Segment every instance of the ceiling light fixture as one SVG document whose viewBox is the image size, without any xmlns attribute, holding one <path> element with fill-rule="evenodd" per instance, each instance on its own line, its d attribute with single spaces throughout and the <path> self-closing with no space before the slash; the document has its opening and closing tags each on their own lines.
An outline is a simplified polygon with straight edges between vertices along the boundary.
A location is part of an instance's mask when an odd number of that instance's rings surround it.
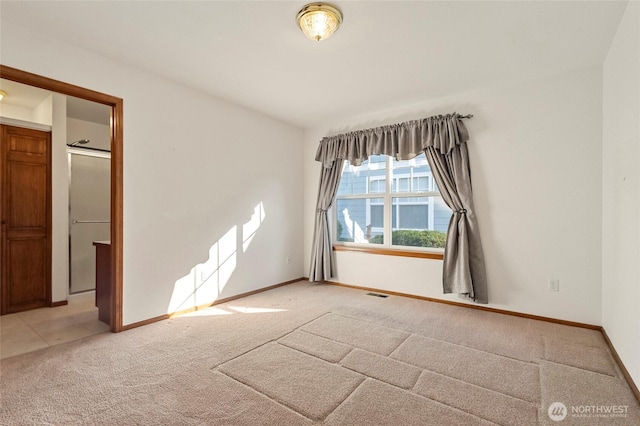
<svg viewBox="0 0 640 426">
<path fill-rule="evenodd" d="M 305 5 L 297 14 L 296 21 L 303 33 L 310 39 L 320 41 L 330 37 L 338 28 L 342 22 L 342 13 L 334 6 L 324 3 L 319 2 Z"/>
<path fill-rule="evenodd" d="M 0 100 L 1 102 L 3 98 L 7 96 L 6 92 L 5 92 L 1 90 L 0 91 Z"/>
</svg>

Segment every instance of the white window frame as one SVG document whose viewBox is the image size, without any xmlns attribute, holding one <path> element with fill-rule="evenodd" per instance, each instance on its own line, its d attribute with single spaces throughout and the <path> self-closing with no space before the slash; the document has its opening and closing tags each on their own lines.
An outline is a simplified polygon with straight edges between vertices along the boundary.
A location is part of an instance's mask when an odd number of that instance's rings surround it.
<svg viewBox="0 0 640 426">
<path fill-rule="evenodd" d="M 437 188 L 431 171 L 427 172 L 414 172 L 412 167 L 409 173 L 404 172 L 394 175 L 393 164 L 395 158 L 387 156 L 386 163 L 386 172 L 384 176 L 374 176 L 369 178 L 366 185 L 367 194 L 337 195 L 331 214 L 333 223 L 332 236 L 333 244 L 348 246 L 402 250 L 412 250 L 430 252 L 443 253 L 444 249 L 440 248 L 392 245 L 391 240 L 393 224 L 392 220 L 393 198 L 410 198 L 425 197 L 425 202 L 409 203 L 405 205 L 427 205 L 429 210 L 428 219 L 428 229 L 433 229 L 434 223 L 435 204 L 428 197 L 442 197 Z M 384 236 L 383 244 L 368 244 L 342 241 L 338 241 L 336 225 L 338 212 L 337 205 L 337 199 L 366 199 L 366 222 L 371 224 L 370 209 L 371 205 L 370 198 L 383 198 L 383 228 L 378 227 L 372 228 L 372 231 L 382 232 Z M 393 186 L 398 187 L 397 179 L 409 177 L 409 191 L 414 186 L 413 177 L 428 177 L 428 187 L 432 190 L 413 192 L 392 192 Z M 370 180 L 386 180 L 386 192 L 370 192 Z M 398 211 L 395 218 L 399 218 L 399 204 L 397 204 Z M 349 167 L 347 162 L 344 167 Z"/>
</svg>

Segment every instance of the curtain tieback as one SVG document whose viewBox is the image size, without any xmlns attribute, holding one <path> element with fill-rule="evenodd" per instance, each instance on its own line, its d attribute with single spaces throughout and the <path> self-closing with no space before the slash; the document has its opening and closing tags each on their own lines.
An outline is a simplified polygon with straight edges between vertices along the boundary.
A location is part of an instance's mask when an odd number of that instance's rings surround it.
<svg viewBox="0 0 640 426">
<path fill-rule="evenodd" d="M 462 209 L 454 211 L 454 213 L 464 214 L 468 211 L 465 209 Z"/>
<path fill-rule="evenodd" d="M 317 212 L 328 212 L 328 210 L 324 209 L 317 209 Z"/>
</svg>

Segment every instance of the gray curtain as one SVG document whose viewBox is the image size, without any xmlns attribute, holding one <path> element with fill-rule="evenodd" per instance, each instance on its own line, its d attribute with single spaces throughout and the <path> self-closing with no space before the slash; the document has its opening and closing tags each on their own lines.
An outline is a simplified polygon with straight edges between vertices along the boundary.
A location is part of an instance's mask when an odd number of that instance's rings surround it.
<svg viewBox="0 0 640 426">
<path fill-rule="evenodd" d="M 335 270 L 335 260 L 331 240 L 328 216 L 328 211 L 331 207 L 335 198 L 339 184 L 343 166 L 345 160 L 337 158 L 332 161 L 324 163 L 321 172 L 316 208 L 314 232 L 309 278 L 310 282 L 317 281 L 324 281 L 334 276 Z"/>
<path fill-rule="evenodd" d="M 481 303 L 488 303 L 484 258 L 473 204 L 470 173 L 466 141 L 446 153 L 442 153 L 437 147 L 427 147 L 424 151 L 443 199 L 453 212 L 448 228 L 443 265 L 443 293 L 457 293 L 462 297 Z"/>
<path fill-rule="evenodd" d="M 316 153 L 316 160 L 322 163 L 309 281 L 321 281 L 333 276 L 335 266 L 329 232 L 327 211 L 333 203 L 339 182 L 344 159 L 355 165 L 359 165 L 371 155 L 388 155 L 400 160 L 409 160 L 424 151 L 444 200 L 454 212 L 449 226 L 443 264 L 443 286 L 445 294 L 453 292 L 480 303 L 488 303 L 484 260 L 478 228 L 473 206 L 467 146 L 468 132 L 462 120 L 468 117 L 452 114 L 435 116 L 407 122 L 323 138 Z"/>
</svg>

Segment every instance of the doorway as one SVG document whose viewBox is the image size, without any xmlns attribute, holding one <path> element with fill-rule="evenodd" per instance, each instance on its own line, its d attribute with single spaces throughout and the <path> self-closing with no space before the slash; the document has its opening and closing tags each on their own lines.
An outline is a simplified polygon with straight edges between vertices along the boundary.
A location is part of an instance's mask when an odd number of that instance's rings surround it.
<svg viewBox="0 0 640 426">
<path fill-rule="evenodd" d="M 110 238 L 110 166 L 111 160 L 110 119 L 110 108 L 103 105 L 72 97 L 66 97 L 67 126 L 66 131 L 66 157 L 68 184 L 69 262 L 69 295 L 96 290 L 96 258 L 97 254 L 94 242 L 108 242 Z"/>
<path fill-rule="evenodd" d="M 112 332 L 122 332 L 123 240 L 123 130 L 122 126 L 123 112 L 123 99 L 76 86 L 6 66 L 0 64 L 0 75 L 5 79 L 66 95 L 106 105 L 110 108 L 111 175 L 110 180 L 110 216 L 111 220 L 110 243 L 110 273 L 111 279 L 109 284 L 111 320 L 110 328 Z"/>
</svg>

